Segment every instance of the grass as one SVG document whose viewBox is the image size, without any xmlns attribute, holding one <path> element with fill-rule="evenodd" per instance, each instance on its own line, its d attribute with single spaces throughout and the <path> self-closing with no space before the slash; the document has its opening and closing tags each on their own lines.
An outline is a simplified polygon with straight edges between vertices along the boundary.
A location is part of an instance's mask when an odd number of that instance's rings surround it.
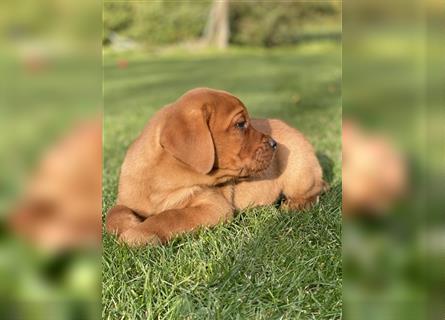
<svg viewBox="0 0 445 320">
<path fill-rule="evenodd" d="M 225 53 L 175 54 L 164 56 L 150 56 L 134 55 L 128 58 L 128 68 L 120 69 L 116 67 L 117 56 L 105 55 L 104 84 L 105 106 L 104 133 L 103 214 L 113 205 L 116 196 L 119 168 L 127 148 L 153 113 L 191 88 L 205 86 L 227 90 L 238 96 L 247 106 L 252 116 L 281 118 L 300 129 L 314 144 L 331 187 L 316 207 L 304 212 L 282 212 L 273 206 L 253 208 L 240 213 L 229 223 L 176 238 L 166 246 L 131 249 L 117 243 L 113 237 L 104 234 L 102 288 L 103 318 L 110 319 L 337 319 L 342 317 L 341 288 L 342 284 L 341 241 L 341 95 L 341 57 L 340 46 L 334 43 L 318 43 L 299 47 L 267 51 L 239 49 Z"/>
</svg>

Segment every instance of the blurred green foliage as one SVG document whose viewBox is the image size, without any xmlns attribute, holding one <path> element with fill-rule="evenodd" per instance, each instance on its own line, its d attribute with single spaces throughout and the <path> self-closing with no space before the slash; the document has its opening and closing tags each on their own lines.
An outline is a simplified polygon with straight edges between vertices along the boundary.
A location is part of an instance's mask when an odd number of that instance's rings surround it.
<svg viewBox="0 0 445 320">
<path fill-rule="evenodd" d="M 308 2 L 296 1 L 252 2 L 235 1 L 231 3 L 230 12 L 231 42 L 238 44 L 247 45 L 265 46 L 268 47 L 295 43 L 305 39 L 312 38 L 329 37 L 335 34 L 340 34 L 341 24 L 340 13 L 341 15 L 341 2 L 335 1 Z"/>
<path fill-rule="evenodd" d="M 106 42 L 111 32 L 117 32 L 130 37 L 135 40 L 148 45 L 161 45 L 189 40 L 198 37 L 204 29 L 208 13 L 210 9 L 210 1 L 204 1 L 194 2 L 190 0 L 185 0 L 180 2 L 162 1 L 140 2 L 108 3 L 104 3 L 103 17 L 104 27 L 104 42 Z"/>
<path fill-rule="evenodd" d="M 130 3 L 105 3 L 104 6 L 103 15 L 104 33 L 104 37 L 108 37 L 109 33 L 113 31 L 118 32 L 126 29 L 130 27 L 134 22 L 134 6 Z"/>
<path fill-rule="evenodd" d="M 270 2 L 262 1 L 231 1 L 229 7 L 230 43 L 241 45 L 262 46 L 268 47 L 291 44 L 304 40 L 315 38 L 339 38 L 341 30 L 341 2 L 332 0 L 319 1 L 315 2 L 285 1 L 279 1 Z M 153 46 L 170 44 L 197 39 L 203 34 L 212 4 L 212 0 L 196 1 L 161 1 L 141 2 L 104 3 L 103 19 L 104 23 L 104 44 L 108 41 L 110 34 L 114 32 L 127 36 L 145 45 Z"/>
</svg>

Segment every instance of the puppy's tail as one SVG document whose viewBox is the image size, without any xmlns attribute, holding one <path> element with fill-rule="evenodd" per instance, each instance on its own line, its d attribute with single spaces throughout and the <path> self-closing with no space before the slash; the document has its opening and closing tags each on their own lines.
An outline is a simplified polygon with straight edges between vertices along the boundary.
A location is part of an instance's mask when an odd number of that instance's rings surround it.
<svg viewBox="0 0 445 320">
<path fill-rule="evenodd" d="M 118 236 L 124 232 L 140 224 L 144 220 L 134 212 L 134 211 L 127 207 L 123 205 L 116 205 L 107 212 L 106 219 L 106 230 L 107 232 Z"/>
</svg>

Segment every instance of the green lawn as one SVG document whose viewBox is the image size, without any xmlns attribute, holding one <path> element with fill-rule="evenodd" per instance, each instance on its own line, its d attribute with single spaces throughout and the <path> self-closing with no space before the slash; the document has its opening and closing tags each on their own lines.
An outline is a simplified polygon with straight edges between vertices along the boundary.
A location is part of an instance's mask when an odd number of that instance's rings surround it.
<svg viewBox="0 0 445 320">
<path fill-rule="evenodd" d="M 240 212 L 232 222 L 210 229 L 179 237 L 165 246 L 130 249 L 118 244 L 113 237 L 104 234 L 103 247 L 103 319 L 334 319 L 342 316 L 341 204 L 341 46 L 333 43 L 321 43 L 271 51 L 244 49 L 231 50 L 227 53 L 173 54 L 166 56 L 130 55 L 128 69 L 116 68 L 116 56 L 106 54 L 104 74 L 105 111 L 104 128 L 103 213 L 112 206 L 116 197 L 119 168 L 129 145 L 156 110 L 177 98 L 190 88 L 205 86 L 230 91 L 243 101 L 253 117 L 273 117 L 280 118 L 300 129 L 314 144 L 331 187 L 317 206 L 306 212 L 281 212 L 274 207 L 263 207 Z"/>
</svg>

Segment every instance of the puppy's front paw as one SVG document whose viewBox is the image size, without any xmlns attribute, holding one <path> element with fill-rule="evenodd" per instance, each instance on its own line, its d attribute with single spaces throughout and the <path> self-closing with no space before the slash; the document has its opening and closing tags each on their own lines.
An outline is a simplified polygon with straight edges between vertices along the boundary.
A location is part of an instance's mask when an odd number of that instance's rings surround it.
<svg viewBox="0 0 445 320">
<path fill-rule="evenodd" d="M 318 195 L 307 198 L 289 198 L 284 201 L 281 205 L 281 208 L 287 211 L 294 210 L 300 211 L 301 210 L 307 210 L 311 209 L 314 205 L 318 204 L 319 200 L 319 195 Z"/>
<path fill-rule="evenodd" d="M 119 238 L 119 241 L 124 243 L 132 247 L 139 247 L 147 245 L 157 245 L 161 244 L 161 240 L 157 235 L 144 230 L 141 230 L 136 228 L 132 228 L 122 233 Z"/>
</svg>

